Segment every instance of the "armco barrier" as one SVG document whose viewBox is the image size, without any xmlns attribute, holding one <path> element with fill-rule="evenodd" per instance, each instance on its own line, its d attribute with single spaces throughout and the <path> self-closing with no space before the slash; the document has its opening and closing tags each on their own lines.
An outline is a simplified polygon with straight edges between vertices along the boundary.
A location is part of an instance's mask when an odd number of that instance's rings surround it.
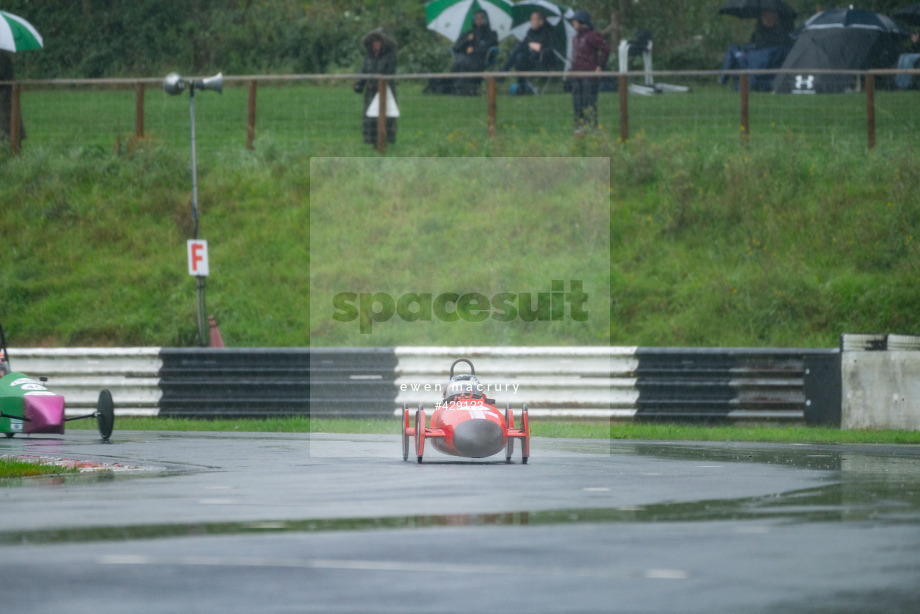
<svg viewBox="0 0 920 614">
<path fill-rule="evenodd" d="M 708 419 L 806 419 L 808 423 L 839 424 L 839 352 L 834 350 L 739 348 L 639 348 L 636 353 L 639 364 L 635 372 L 638 397 L 636 404 L 636 418 L 642 420 Z"/>
<path fill-rule="evenodd" d="M 395 359 L 390 348 L 266 348 L 162 349 L 160 415 L 188 417 L 257 417 L 303 415 L 348 417 L 386 415 L 395 402 L 394 371 Z"/>
<path fill-rule="evenodd" d="M 9 348 L 8 352 L 13 370 L 35 377 L 47 377 L 50 389 L 65 396 L 68 415 L 84 414 L 86 408 L 95 408 L 100 390 L 108 387 L 116 401 L 116 415 L 158 415 L 160 391 L 158 387 L 160 364 L 160 348 Z"/>
<path fill-rule="evenodd" d="M 307 415 L 309 394 L 309 353 L 299 348 L 163 348 L 160 353 L 162 364 L 159 384 L 162 394 L 159 405 L 161 416 L 196 418 L 201 417 L 233 417 Z"/>
<path fill-rule="evenodd" d="M 450 363 L 461 357 L 471 359 L 482 384 L 489 387 L 486 392 L 503 407 L 508 403 L 517 411 L 526 403 L 531 416 L 566 418 L 631 418 L 635 412 L 636 391 L 634 371 L 638 365 L 634 347 L 397 347 L 394 352 L 397 359 L 396 373 L 397 403 L 400 409 L 404 402 L 414 409 L 421 403 L 430 411 L 441 398 L 443 386 L 448 382 Z M 459 365 L 457 373 L 465 372 L 466 365 Z"/>
<path fill-rule="evenodd" d="M 473 361 L 483 385 L 500 387 L 490 394 L 503 406 L 507 400 L 515 409 L 526 403 L 532 417 L 636 419 L 641 420 L 687 420 L 762 419 L 803 421 L 815 424 L 840 424 L 839 351 L 831 350 L 731 348 L 550 347 L 396 347 L 398 402 L 414 407 L 421 403 L 430 408 L 439 398 L 452 360 L 466 356 Z"/>
<path fill-rule="evenodd" d="M 840 425 L 840 354 L 838 350 L 594 347 L 400 347 L 392 348 L 222 348 L 9 349 L 15 370 L 49 378 L 49 387 L 65 395 L 70 410 L 94 406 L 100 387 L 112 390 L 117 415 L 141 414 L 192 417 L 257 417 L 295 415 L 354 417 L 390 416 L 404 405 L 434 407 L 448 378 L 449 365 L 459 357 L 471 358 L 490 397 L 517 410 L 526 402 L 533 417 L 558 418 L 669 420 L 777 419 Z"/>
</svg>

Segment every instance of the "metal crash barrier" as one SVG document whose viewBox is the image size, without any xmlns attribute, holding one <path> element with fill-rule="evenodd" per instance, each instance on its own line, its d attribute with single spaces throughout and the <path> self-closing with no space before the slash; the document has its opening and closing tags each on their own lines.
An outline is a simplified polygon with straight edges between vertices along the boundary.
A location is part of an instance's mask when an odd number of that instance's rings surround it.
<svg viewBox="0 0 920 614">
<path fill-rule="evenodd" d="M 15 369 L 36 377 L 45 376 L 66 397 L 69 410 L 93 406 L 96 392 L 103 387 L 111 389 L 118 415 L 152 415 L 214 418 L 307 415 L 328 417 L 389 418 L 405 405 L 433 407 L 440 399 L 450 363 L 461 356 L 473 359 L 487 395 L 518 410 L 525 402 L 532 417 L 550 419 L 727 421 L 739 419 L 804 421 L 809 424 L 840 425 L 840 350 L 829 349 L 572 347 L 400 347 L 392 348 L 142 348 L 9 349 Z"/>
</svg>

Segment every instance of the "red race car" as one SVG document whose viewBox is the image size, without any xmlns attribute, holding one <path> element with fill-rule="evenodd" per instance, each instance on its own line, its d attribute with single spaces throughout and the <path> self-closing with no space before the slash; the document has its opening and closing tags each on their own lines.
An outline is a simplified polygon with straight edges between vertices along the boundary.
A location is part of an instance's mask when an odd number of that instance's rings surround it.
<svg viewBox="0 0 920 614">
<path fill-rule="evenodd" d="M 406 404 L 403 409 L 402 430 L 403 460 L 409 459 L 409 438 L 415 436 L 415 451 L 418 463 L 422 462 L 425 443 L 429 438 L 433 447 L 442 453 L 469 458 L 482 458 L 494 455 L 504 449 L 507 463 L 511 461 L 514 439 L 521 439 L 522 461 L 525 465 L 528 461 L 530 437 L 527 406 L 523 404 L 520 429 L 514 428 L 514 416 L 509 403 L 503 413 L 495 407 L 495 401 L 486 397 L 485 388 L 476 376 L 474 366 L 470 360 L 462 358 L 455 361 L 450 367 L 450 380 L 443 392 L 443 400 L 438 403 L 430 421 L 430 426 L 426 426 L 426 413 L 421 403 L 416 413 L 414 427 L 410 425 L 409 410 Z M 469 365 L 470 373 L 454 375 L 455 366 L 463 361 Z"/>
</svg>

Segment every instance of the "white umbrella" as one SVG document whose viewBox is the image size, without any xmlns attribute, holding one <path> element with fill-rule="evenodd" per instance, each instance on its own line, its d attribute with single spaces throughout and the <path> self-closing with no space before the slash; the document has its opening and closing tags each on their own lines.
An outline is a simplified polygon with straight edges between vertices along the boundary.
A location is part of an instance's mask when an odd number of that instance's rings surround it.
<svg viewBox="0 0 920 614">
<path fill-rule="evenodd" d="M 477 10 L 484 10 L 488 16 L 490 26 L 496 33 L 500 41 L 511 34 L 512 20 L 512 3 L 507 0 L 432 0 L 425 5 L 427 28 L 444 36 L 455 42 L 463 32 L 471 28 L 473 16 Z"/>
<path fill-rule="evenodd" d="M 19 51 L 33 49 L 41 49 L 43 45 L 42 37 L 30 23 L 21 17 L 0 10 L 0 49 L 11 51 Z"/>
</svg>

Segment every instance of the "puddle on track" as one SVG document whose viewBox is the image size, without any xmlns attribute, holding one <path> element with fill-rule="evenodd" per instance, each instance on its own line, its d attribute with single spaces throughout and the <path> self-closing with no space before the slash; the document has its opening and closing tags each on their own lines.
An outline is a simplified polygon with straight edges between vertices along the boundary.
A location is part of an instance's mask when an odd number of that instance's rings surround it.
<svg viewBox="0 0 920 614">
<path fill-rule="evenodd" d="M 505 513 L 395 516 L 234 522 L 188 523 L 18 531 L 0 532 L 0 544 L 96 542 L 218 535 L 422 529 L 436 527 L 543 526 L 595 523 L 703 522 L 765 520 L 796 523 L 839 522 L 869 522 L 883 525 L 920 524 L 920 448 L 891 446 L 869 449 L 846 446 L 802 446 L 675 444 L 617 442 L 613 453 L 643 455 L 672 460 L 730 463 L 747 462 L 771 464 L 827 472 L 826 484 L 815 487 L 762 496 L 724 499 L 657 503 L 653 505 L 532 511 L 520 510 Z M 29 478 L 30 484 L 49 484 L 103 481 L 170 475 L 166 472 L 106 473 Z"/>
</svg>

